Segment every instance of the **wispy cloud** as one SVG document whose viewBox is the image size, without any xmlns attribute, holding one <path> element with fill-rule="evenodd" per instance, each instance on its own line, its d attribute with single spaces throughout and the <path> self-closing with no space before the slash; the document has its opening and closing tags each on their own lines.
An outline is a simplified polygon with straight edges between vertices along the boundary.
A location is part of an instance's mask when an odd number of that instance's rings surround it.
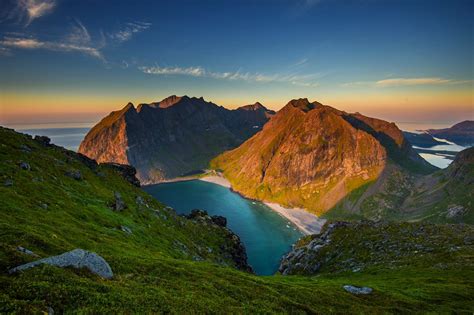
<svg viewBox="0 0 474 315">
<path fill-rule="evenodd" d="M 130 40 L 133 36 L 134 34 L 139 33 L 146 30 L 151 27 L 152 23 L 142 22 L 134 22 L 132 23 L 127 23 L 124 28 L 120 30 L 115 33 L 109 34 L 109 37 L 113 40 L 117 41 L 118 42 L 124 42 Z"/>
<path fill-rule="evenodd" d="M 472 82 L 471 80 L 458 80 L 448 79 L 437 77 L 420 77 L 418 78 L 394 78 L 386 79 L 375 81 L 360 81 L 343 83 L 342 86 L 347 87 L 359 87 L 363 86 L 382 87 L 394 87 L 407 86 L 430 85 L 442 85 L 451 84 L 449 85 L 462 84 Z"/>
<path fill-rule="evenodd" d="M 104 61 L 105 60 L 100 50 L 102 46 L 92 42 L 91 37 L 85 26 L 80 21 L 76 21 L 76 24 L 72 25 L 72 30 L 64 39 L 56 41 L 44 41 L 34 37 L 28 36 L 22 36 L 19 34 L 16 36 L 7 36 L 0 40 L 0 49 L 9 51 L 13 49 L 35 50 L 40 49 L 55 51 L 70 52 L 79 52 L 99 59 Z"/>
<path fill-rule="evenodd" d="M 103 60 L 103 57 L 101 53 L 97 48 L 79 45 L 68 43 L 59 42 L 43 41 L 33 38 L 13 38 L 7 37 L 0 41 L 1 48 L 6 48 L 29 49 L 31 50 L 36 49 L 42 49 L 55 51 L 74 52 L 80 52 L 97 58 Z"/>
<path fill-rule="evenodd" d="M 56 2 L 53 0 L 18 0 L 18 6 L 20 10 L 23 14 L 23 18 L 25 15 L 27 20 L 26 25 L 28 25 L 34 20 L 49 13 L 51 13 L 56 5 Z"/>
<path fill-rule="evenodd" d="M 315 87 L 320 85 L 316 82 L 309 81 L 317 75 L 280 74 L 275 74 L 271 75 L 259 73 L 254 73 L 238 71 L 234 72 L 216 72 L 207 70 L 204 68 L 199 66 L 191 67 L 165 67 L 155 66 L 153 67 L 140 67 L 139 69 L 146 74 L 161 75 L 180 75 L 196 77 L 203 77 L 226 80 L 237 80 L 251 82 L 259 82 L 263 83 L 270 82 L 275 82 L 288 83 L 294 85 L 308 87 Z"/>
</svg>

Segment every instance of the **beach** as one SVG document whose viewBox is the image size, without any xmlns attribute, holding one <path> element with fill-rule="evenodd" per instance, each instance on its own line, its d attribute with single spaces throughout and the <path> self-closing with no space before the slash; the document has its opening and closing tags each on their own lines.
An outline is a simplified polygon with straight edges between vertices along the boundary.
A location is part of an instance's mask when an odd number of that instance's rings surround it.
<svg viewBox="0 0 474 315">
<path fill-rule="evenodd" d="M 306 235 L 315 234 L 319 233 L 326 220 L 318 218 L 317 216 L 308 212 L 303 209 L 299 208 L 286 208 L 276 203 L 268 202 L 263 202 L 265 205 L 287 219 L 295 225 L 302 232 Z M 229 181 L 224 177 L 219 175 L 212 175 L 208 176 L 205 176 L 197 179 L 199 180 L 216 184 L 230 189 L 231 185 Z"/>
</svg>

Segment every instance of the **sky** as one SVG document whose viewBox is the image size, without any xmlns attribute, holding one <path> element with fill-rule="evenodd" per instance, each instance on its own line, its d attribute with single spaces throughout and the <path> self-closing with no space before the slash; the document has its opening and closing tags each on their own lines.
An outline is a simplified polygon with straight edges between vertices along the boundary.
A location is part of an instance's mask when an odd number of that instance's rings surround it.
<svg viewBox="0 0 474 315">
<path fill-rule="evenodd" d="M 392 121 L 455 122 L 474 118 L 474 1 L 438 0 L 281 0 L 174 1 L 30 0 L 0 0 L 0 124 L 47 122 L 77 122 L 96 121 L 102 116 L 131 102 L 135 104 L 158 101 L 170 95 L 203 96 L 206 100 L 231 108 L 259 101 L 269 108 L 277 110 L 292 99 L 304 97 L 350 112 L 358 112 Z"/>
</svg>

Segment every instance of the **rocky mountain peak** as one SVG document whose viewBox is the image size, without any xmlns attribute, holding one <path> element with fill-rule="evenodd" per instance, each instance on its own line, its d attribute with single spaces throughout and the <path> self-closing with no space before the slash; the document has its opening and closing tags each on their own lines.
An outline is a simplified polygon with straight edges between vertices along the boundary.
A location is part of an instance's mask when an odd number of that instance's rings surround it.
<svg viewBox="0 0 474 315">
<path fill-rule="evenodd" d="M 183 97 L 181 97 L 174 95 L 172 95 L 168 97 L 159 102 L 152 104 L 156 104 L 158 108 L 167 108 L 172 106 L 181 101 Z M 184 97 L 186 97 L 185 95 Z"/>
<path fill-rule="evenodd" d="M 262 110 L 267 110 L 267 108 L 259 102 L 256 102 L 256 103 L 243 106 L 242 106 L 236 109 L 238 109 L 251 111 Z"/>
<path fill-rule="evenodd" d="M 122 109 L 122 112 L 125 112 L 131 109 L 135 110 L 134 104 L 130 102 Z"/>
<path fill-rule="evenodd" d="M 294 99 L 289 102 L 285 107 L 290 106 L 297 108 L 303 111 L 304 112 L 308 112 L 313 109 L 317 108 L 318 106 L 322 106 L 322 104 L 316 101 L 311 103 L 307 98 L 301 98 L 299 99 Z"/>
</svg>

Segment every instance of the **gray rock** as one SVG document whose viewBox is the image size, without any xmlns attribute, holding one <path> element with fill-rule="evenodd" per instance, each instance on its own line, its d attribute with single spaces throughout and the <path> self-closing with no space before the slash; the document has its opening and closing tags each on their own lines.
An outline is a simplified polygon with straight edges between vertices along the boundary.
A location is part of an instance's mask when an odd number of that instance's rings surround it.
<svg viewBox="0 0 474 315">
<path fill-rule="evenodd" d="M 24 145 L 24 144 L 20 146 L 20 149 L 22 152 L 29 153 L 32 151 L 31 148 L 26 145 Z"/>
<path fill-rule="evenodd" d="M 32 251 L 25 248 L 21 246 L 19 246 L 15 249 L 20 252 L 31 256 L 38 257 L 38 255 L 33 252 Z"/>
<path fill-rule="evenodd" d="M 34 140 L 46 146 L 49 146 L 50 144 L 50 140 L 51 142 L 50 138 L 49 138 L 45 136 L 38 136 L 38 135 L 34 137 Z"/>
<path fill-rule="evenodd" d="M 29 163 L 21 161 L 19 165 L 21 169 L 26 170 L 31 170 L 31 165 L 30 167 Z"/>
<path fill-rule="evenodd" d="M 4 182 L 4 186 L 6 187 L 10 187 L 13 186 L 13 180 L 11 179 L 6 179 Z"/>
<path fill-rule="evenodd" d="M 350 285 L 344 285 L 343 287 L 347 292 L 358 295 L 366 295 L 372 293 L 373 289 L 369 287 L 358 287 Z"/>
<path fill-rule="evenodd" d="M 128 234 L 132 234 L 133 233 L 131 229 L 129 227 L 125 226 L 120 226 L 120 229 L 124 232 Z"/>
<path fill-rule="evenodd" d="M 70 170 L 65 173 L 65 175 L 72 178 L 76 180 L 82 180 L 83 178 L 81 172 L 78 170 Z"/>
<path fill-rule="evenodd" d="M 16 267 L 10 270 L 9 273 L 14 273 L 22 271 L 44 264 L 60 267 L 71 267 L 79 269 L 82 268 L 86 268 L 95 274 L 107 279 L 113 278 L 113 273 L 111 268 L 107 262 L 100 256 L 95 253 L 80 249 L 74 249 L 74 250 L 64 253 L 63 254 L 42 259 L 22 265 Z"/>
<path fill-rule="evenodd" d="M 116 211 L 123 211 L 125 208 L 126 210 L 126 205 L 122 198 L 120 193 L 118 192 L 114 192 L 114 202 L 112 206 L 112 208 Z"/>
<path fill-rule="evenodd" d="M 449 218 L 453 218 L 457 217 L 462 216 L 467 212 L 465 208 L 463 206 L 459 205 L 449 205 L 447 209 L 447 212 L 446 217 Z"/>
</svg>

